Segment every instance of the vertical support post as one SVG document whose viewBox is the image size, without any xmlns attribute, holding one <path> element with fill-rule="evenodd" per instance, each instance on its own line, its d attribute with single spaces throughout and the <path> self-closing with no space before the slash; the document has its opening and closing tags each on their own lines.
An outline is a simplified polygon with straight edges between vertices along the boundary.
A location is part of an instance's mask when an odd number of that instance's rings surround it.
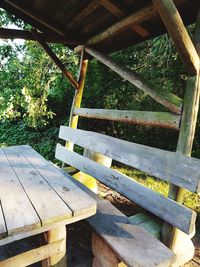
<svg viewBox="0 0 200 267">
<path fill-rule="evenodd" d="M 180 153 L 189 156 L 191 155 L 196 126 L 197 119 L 199 106 L 200 90 L 200 76 L 198 71 L 197 76 L 190 77 L 187 82 L 182 117 L 181 125 L 178 142 L 177 147 L 177 154 Z M 176 251 L 180 243 L 181 237 L 184 234 L 179 230 L 166 223 L 165 223 L 163 227 L 163 239 L 164 243 L 174 251 Z M 176 186 L 171 184 L 169 192 L 169 197 L 176 200 L 177 202 L 181 203 L 183 202 L 184 194 L 185 190 Z M 200 8 L 199 10 L 196 27 L 194 36 L 195 44 L 197 48 L 200 46 L 200 38 L 198 26 L 200 23 Z"/>
<path fill-rule="evenodd" d="M 88 60 L 84 60 L 84 48 L 83 48 L 81 56 L 80 64 L 78 81 L 79 85 L 78 88 L 75 92 L 74 98 L 72 104 L 71 110 L 70 112 L 69 127 L 76 128 L 77 128 L 78 122 L 78 116 L 73 114 L 74 110 L 74 108 L 80 108 L 81 104 L 84 87 L 85 83 L 87 68 L 88 64 Z M 69 142 L 67 142 L 66 145 L 67 148 L 71 150 L 73 150 L 73 144 Z"/>
<path fill-rule="evenodd" d="M 42 262 L 42 266 L 45 267 L 53 266 L 56 267 L 65 267 L 67 266 L 66 259 L 66 227 L 64 226 L 56 228 L 55 228 L 45 233 L 45 241 L 49 244 L 54 243 L 58 241 L 63 240 L 63 245 L 62 252 L 58 253 L 43 261 Z"/>
</svg>

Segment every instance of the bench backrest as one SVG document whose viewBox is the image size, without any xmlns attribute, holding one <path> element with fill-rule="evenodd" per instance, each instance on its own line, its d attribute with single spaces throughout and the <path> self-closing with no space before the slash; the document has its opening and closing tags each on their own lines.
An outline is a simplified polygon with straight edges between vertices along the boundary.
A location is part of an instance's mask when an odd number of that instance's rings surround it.
<svg viewBox="0 0 200 267">
<path fill-rule="evenodd" d="M 59 134 L 60 138 L 90 150 L 100 153 L 117 161 L 133 167 L 156 177 L 172 183 L 176 185 L 187 189 L 193 192 L 200 192 L 200 160 L 182 155 L 180 154 L 129 142 L 94 132 L 75 129 L 69 127 L 61 126 Z M 184 206 L 146 187 L 124 175 L 114 170 L 101 165 L 62 146 L 57 143 L 56 152 L 56 158 L 94 177 L 104 184 L 115 190 L 154 214 L 187 234 L 193 233 L 196 217 L 196 213 Z"/>
</svg>

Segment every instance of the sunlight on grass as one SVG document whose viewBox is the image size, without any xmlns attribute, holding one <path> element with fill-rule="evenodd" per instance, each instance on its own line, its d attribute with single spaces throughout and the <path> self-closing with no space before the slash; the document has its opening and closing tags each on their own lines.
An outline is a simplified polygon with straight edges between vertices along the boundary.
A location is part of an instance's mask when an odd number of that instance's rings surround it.
<svg viewBox="0 0 200 267">
<path fill-rule="evenodd" d="M 160 180 L 148 175 L 147 174 L 140 171 L 136 170 L 132 168 L 128 168 L 118 167 L 114 166 L 113 168 L 117 171 L 118 171 L 132 178 L 138 182 L 153 190 L 154 190 L 166 196 L 167 196 L 169 187 L 169 185 L 167 182 Z M 194 210 L 198 213 L 200 214 L 200 195 L 186 191 L 183 204 L 189 208 L 193 209 Z"/>
</svg>

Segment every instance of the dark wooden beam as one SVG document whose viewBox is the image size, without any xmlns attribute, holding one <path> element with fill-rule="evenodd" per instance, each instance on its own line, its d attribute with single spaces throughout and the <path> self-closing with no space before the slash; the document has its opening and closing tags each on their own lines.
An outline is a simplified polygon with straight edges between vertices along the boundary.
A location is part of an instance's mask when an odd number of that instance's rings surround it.
<svg viewBox="0 0 200 267">
<path fill-rule="evenodd" d="M 34 35 L 38 42 L 49 56 L 51 59 L 61 71 L 63 74 L 69 81 L 75 89 L 78 89 L 79 85 L 77 81 L 73 78 L 72 74 L 68 71 L 64 65 L 60 60 L 53 52 L 49 46 L 41 39 L 41 36 L 39 36 L 37 31 L 33 30 L 32 33 Z"/>
<path fill-rule="evenodd" d="M 154 5 L 151 4 L 135 12 L 115 23 L 105 30 L 92 37 L 85 42 L 85 45 L 90 46 L 94 46 L 94 45 L 104 41 L 104 40 L 113 38 L 113 37 L 130 28 L 150 19 L 157 16 L 157 12 L 155 9 Z M 177 0 L 174 2 L 178 5 L 186 1 L 187 0 Z M 79 46 L 75 48 L 75 52 L 80 53 L 81 51 L 81 46 L 80 48 Z"/>
<path fill-rule="evenodd" d="M 77 24 L 79 24 L 83 18 L 87 17 L 89 15 L 101 5 L 95 0 L 91 1 L 90 1 L 88 5 L 79 13 L 73 18 L 71 22 L 68 23 L 67 27 L 70 28 L 71 28 Z"/>
<path fill-rule="evenodd" d="M 85 51 L 89 54 L 97 59 L 104 64 L 117 73 L 123 78 L 127 80 L 138 88 L 145 92 L 146 93 L 158 102 L 160 103 L 174 113 L 180 114 L 182 109 L 182 100 L 176 96 L 168 92 L 164 91 L 161 90 L 154 85 L 152 85 L 135 72 L 127 68 L 116 62 L 112 59 L 106 55 L 103 54 L 91 48 L 87 47 L 85 47 Z"/>
<path fill-rule="evenodd" d="M 123 11 L 115 4 L 112 1 L 108 0 L 96 0 L 103 6 L 111 13 L 115 16 L 119 18 L 123 18 L 126 17 L 127 14 Z M 136 25 L 131 27 L 133 31 L 138 33 L 140 35 L 144 37 L 149 35 L 150 33 L 145 29 L 139 25 Z"/>
<path fill-rule="evenodd" d="M 196 75 L 198 73 L 199 69 L 199 58 L 195 48 L 187 31 L 184 25 L 181 17 L 175 5 L 172 0 L 153 0 L 156 9 L 159 13 L 162 19 L 178 50 L 183 60 L 183 61 L 187 68 L 189 73 L 192 75 Z"/>
<path fill-rule="evenodd" d="M 37 41 L 35 37 L 32 33 L 31 31 L 22 30 L 10 29 L 0 28 L 0 38 L 5 39 L 20 39 Z M 51 34 L 42 33 L 38 32 L 39 37 L 43 39 L 45 42 L 52 43 L 61 43 L 65 45 L 75 45 L 75 43 L 73 41 L 67 40 L 67 38 L 60 36 L 61 37 L 50 35 Z"/>
</svg>

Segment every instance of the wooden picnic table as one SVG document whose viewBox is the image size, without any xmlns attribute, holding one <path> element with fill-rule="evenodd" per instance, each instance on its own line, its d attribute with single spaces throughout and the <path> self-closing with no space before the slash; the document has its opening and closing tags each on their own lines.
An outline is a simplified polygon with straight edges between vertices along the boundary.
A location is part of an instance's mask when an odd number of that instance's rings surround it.
<svg viewBox="0 0 200 267">
<path fill-rule="evenodd" d="M 41 253 L 37 253 L 38 259 L 43 261 L 44 257 L 53 259 L 51 264 L 57 262 L 59 257 L 54 255 L 56 252 L 59 256 L 64 249 L 57 241 L 61 240 L 66 241 L 65 225 L 90 217 L 96 213 L 96 202 L 69 179 L 66 178 L 70 175 L 65 173 L 59 168 L 46 160 L 32 148 L 27 145 L 2 148 L 0 150 L 0 246 L 31 236 L 41 233 L 48 232 L 47 247 L 42 259 Z M 15 260 L 15 265 L 17 260 L 22 261 L 19 254 Z M 31 251 L 24 253 L 29 253 L 28 257 L 32 257 Z M 1 266 L 13 266 L 5 264 Z"/>
</svg>

